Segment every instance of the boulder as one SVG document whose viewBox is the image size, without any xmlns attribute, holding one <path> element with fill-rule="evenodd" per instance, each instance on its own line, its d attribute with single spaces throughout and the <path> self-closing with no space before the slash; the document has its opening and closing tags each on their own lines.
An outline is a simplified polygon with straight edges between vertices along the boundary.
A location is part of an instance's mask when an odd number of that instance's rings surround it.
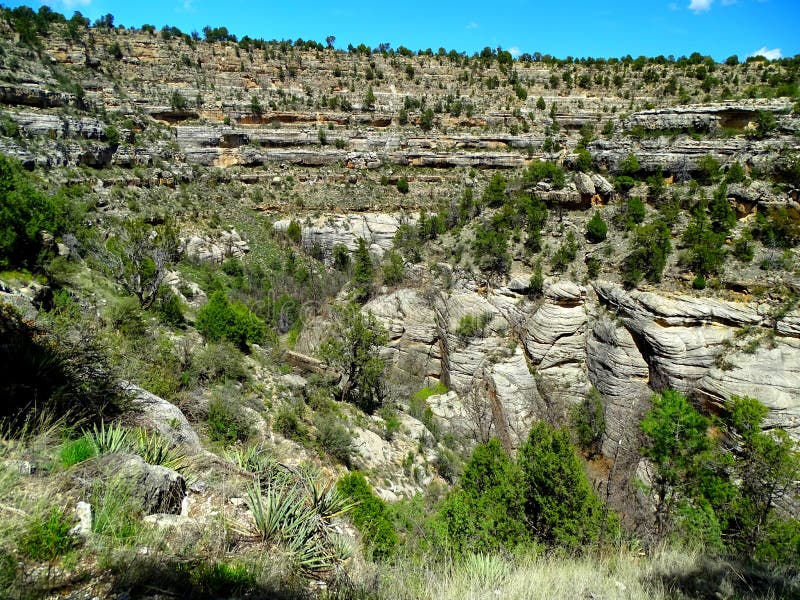
<svg viewBox="0 0 800 600">
<path fill-rule="evenodd" d="M 71 481 L 79 486 L 87 494 L 96 490 L 98 484 L 107 489 L 113 489 L 126 495 L 134 505 L 146 514 L 162 513 L 173 514 L 181 514 L 183 500 L 186 495 L 186 482 L 180 474 L 163 466 L 147 464 L 139 455 L 124 453 L 113 453 L 94 458 L 79 464 L 69 473 Z"/>
<path fill-rule="evenodd" d="M 198 451 L 202 449 L 199 438 L 183 413 L 177 406 L 139 387 L 129 383 L 124 383 L 124 388 L 129 394 L 131 404 L 134 411 L 132 415 L 133 424 L 151 430 L 155 430 L 165 438 L 174 444 L 182 446 L 191 451 Z"/>
</svg>

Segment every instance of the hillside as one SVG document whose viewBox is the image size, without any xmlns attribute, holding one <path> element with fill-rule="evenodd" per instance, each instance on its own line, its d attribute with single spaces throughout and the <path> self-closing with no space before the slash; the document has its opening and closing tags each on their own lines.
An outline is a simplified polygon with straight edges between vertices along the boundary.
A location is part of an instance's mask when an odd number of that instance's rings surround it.
<svg viewBox="0 0 800 600">
<path fill-rule="evenodd" d="M 222 28 L 191 36 L 172 28 L 129 29 L 54 13 L 3 9 L 0 31 L 0 386 L 6 400 L 0 444 L 0 509 L 11 523 L 0 539 L 0 589 L 11 597 L 307 597 L 354 598 L 534 596 L 525 580 L 557 597 L 791 597 L 799 591 L 800 361 L 800 61 L 691 57 L 561 59 L 486 49 L 480 54 L 359 47 L 343 51 L 311 41 L 236 40 Z M 77 506 L 80 528 L 69 535 Z"/>
</svg>

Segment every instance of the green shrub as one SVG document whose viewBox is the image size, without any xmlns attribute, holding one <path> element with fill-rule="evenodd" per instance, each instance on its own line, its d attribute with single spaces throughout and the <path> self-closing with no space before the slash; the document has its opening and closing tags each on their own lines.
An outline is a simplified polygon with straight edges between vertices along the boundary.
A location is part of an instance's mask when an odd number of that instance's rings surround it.
<svg viewBox="0 0 800 600">
<path fill-rule="evenodd" d="M 286 233 L 287 236 L 293 243 L 298 244 L 301 242 L 302 236 L 302 230 L 300 224 L 295 220 L 291 220 L 287 228 Z"/>
<path fill-rule="evenodd" d="M 608 227 L 599 212 L 595 212 L 587 224 L 586 235 L 590 242 L 597 243 L 603 241 L 606 239 Z"/>
<path fill-rule="evenodd" d="M 490 207 L 497 207 L 503 205 L 506 199 L 506 194 L 507 182 L 504 176 L 499 173 L 495 173 L 487 186 L 484 190 L 481 199 L 483 204 Z"/>
<path fill-rule="evenodd" d="M 626 193 L 636 185 L 636 181 L 632 177 L 623 175 L 615 178 L 614 183 L 616 189 L 621 192 Z"/>
<path fill-rule="evenodd" d="M 233 563 L 219 562 L 210 563 L 202 562 L 190 571 L 192 583 L 204 592 L 214 597 L 240 597 L 256 585 L 256 577 L 245 565 Z"/>
<path fill-rule="evenodd" d="M 201 384 L 213 383 L 219 381 L 236 381 L 243 382 L 249 380 L 249 374 L 243 354 L 239 349 L 226 340 L 215 343 L 210 343 L 193 355 L 190 370 L 193 377 Z"/>
<path fill-rule="evenodd" d="M 94 444 L 90 438 L 83 436 L 76 439 L 65 442 L 59 450 L 59 460 L 64 467 L 69 467 L 89 459 L 97 455 L 97 450 Z"/>
<path fill-rule="evenodd" d="M 633 153 L 629 153 L 626 158 L 622 161 L 618 167 L 618 170 L 621 175 L 633 178 L 637 176 L 641 170 L 641 167 L 637 157 Z"/>
<path fill-rule="evenodd" d="M 744 169 L 739 162 L 734 162 L 729 168 L 727 172 L 725 177 L 725 181 L 732 184 L 744 182 L 746 178 L 746 174 Z"/>
<path fill-rule="evenodd" d="M 695 180 L 702 185 L 710 185 L 717 181 L 721 175 L 721 167 L 719 162 L 712 155 L 705 155 L 698 160 L 695 176 Z"/>
<path fill-rule="evenodd" d="M 528 167 L 523 175 L 526 184 L 533 185 L 542 181 L 549 181 L 554 188 L 559 189 L 563 188 L 566 182 L 565 175 L 563 169 L 555 163 L 547 161 L 533 161 Z"/>
<path fill-rule="evenodd" d="M 18 540 L 18 551 L 23 555 L 31 559 L 39 561 L 52 561 L 76 548 L 77 542 L 69 533 L 74 524 L 74 520 L 66 510 L 57 507 L 53 507 L 44 513 L 36 514 L 29 519 L 24 530 Z"/>
<path fill-rule="evenodd" d="M 392 250 L 386 253 L 382 266 L 383 280 L 386 285 L 396 285 L 402 282 L 404 277 L 404 265 L 402 256 L 399 253 Z"/>
<path fill-rule="evenodd" d="M 582 450 L 590 455 L 600 453 L 600 447 L 605 430 L 605 420 L 602 396 L 596 388 L 593 387 L 581 403 L 574 405 L 571 412 L 571 421 L 577 437 L 578 445 Z"/>
<path fill-rule="evenodd" d="M 409 193 L 409 184 L 407 179 L 403 177 L 397 179 L 396 188 L 400 193 L 405 194 Z"/>
<path fill-rule="evenodd" d="M 333 414 L 318 413 L 314 419 L 314 424 L 317 430 L 317 441 L 321 449 L 326 453 L 345 465 L 350 465 L 352 454 L 354 450 L 353 437 L 344 422 Z"/>
<path fill-rule="evenodd" d="M 464 315 L 459 321 L 456 331 L 456 333 L 461 340 L 464 341 L 474 337 L 483 337 L 486 325 L 490 322 L 493 316 L 491 312 L 487 312 L 477 316 L 470 314 Z"/>
<path fill-rule="evenodd" d="M 356 471 L 346 475 L 338 481 L 337 488 L 341 494 L 357 504 L 350 513 L 353 523 L 361 533 L 367 549 L 372 558 L 379 561 L 387 560 L 394 554 L 398 545 L 398 537 L 391 520 L 391 513 L 388 505 L 373 493 L 372 489 L 362 474 Z"/>
<path fill-rule="evenodd" d="M 542 271 L 541 263 L 537 261 L 529 281 L 529 294 L 533 297 L 538 297 L 542 295 L 544 283 L 544 277 Z"/>
<path fill-rule="evenodd" d="M 488 273 L 504 274 L 508 272 L 511 264 L 511 258 L 508 252 L 508 238 L 506 233 L 494 228 L 491 224 L 479 223 L 475 229 L 475 237 L 472 243 L 472 250 L 475 262 L 480 269 Z"/>
<path fill-rule="evenodd" d="M 266 338 L 266 324 L 243 304 L 238 302 L 230 302 L 223 291 L 216 291 L 207 302 L 198 312 L 196 326 L 209 341 L 227 340 L 243 350 L 247 350 L 250 343 L 262 343 Z"/>
<path fill-rule="evenodd" d="M 552 263 L 553 270 L 558 271 L 564 271 L 569 264 L 576 258 L 577 252 L 579 247 L 573 231 L 571 229 L 567 234 L 566 238 L 558 248 L 553 256 Z"/>
<path fill-rule="evenodd" d="M 627 286 L 635 286 L 644 278 L 651 282 L 656 282 L 660 281 L 669 254 L 672 250 L 670 229 L 662 219 L 655 222 L 640 226 L 635 229 L 629 245 L 630 252 L 623 263 L 623 280 Z"/>
<path fill-rule="evenodd" d="M 587 149 L 583 148 L 579 148 L 575 151 L 577 155 L 576 164 L 577 169 L 582 172 L 587 172 L 591 170 L 592 164 L 592 159 L 591 155 Z"/>
<path fill-rule="evenodd" d="M 525 500 L 521 473 L 516 463 L 510 458 L 497 439 L 492 439 L 488 443 L 477 445 L 464 467 L 461 479 L 461 488 L 453 491 L 438 507 L 437 520 L 443 524 L 448 539 L 456 554 L 464 554 L 472 552 L 492 552 L 503 548 L 512 549 L 531 540 L 533 533 L 525 523 Z"/>
<path fill-rule="evenodd" d="M 207 420 L 209 431 L 209 437 L 214 441 L 226 443 L 232 443 L 238 441 L 246 441 L 251 434 L 251 427 L 246 417 L 239 408 L 229 402 L 214 398 L 209 405 Z"/>
<path fill-rule="evenodd" d="M 185 322 L 183 311 L 183 305 L 179 297 L 175 294 L 166 286 L 161 286 L 155 302 L 152 308 L 162 323 L 176 327 L 182 326 Z"/>
<path fill-rule="evenodd" d="M 610 533 L 617 528 L 616 518 L 607 519 L 603 504 L 595 495 L 585 473 L 584 468 L 570 442 L 569 433 L 563 429 L 555 429 L 541 421 L 534 425 L 525 444 L 518 451 L 518 464 L 521 471 L 526 515 L 530 526 L 540 541 L 578 550 L 600 539 L 604 525 Z"/>
<path fill-rule="evenodd" d="M 36 188 L 33 182 L 33 176 L 26 172 L 17 161 L 4 155 L 0 155 L 0 269 L 7 269 L 13 267 L 34 267 L 39 259 L 42 248 L 41 232 L 45 231 L 55 236 L 75 230 L 81 221 L 84 208 L 72 194 L 62 190 L 51 196 L 45 195 Z"/>
<path fill-rule="evenodd" d="M 147 330 L 144 313 L 141 309 L 138 301 L 132 297 L 123 297 L 110 305 L 107 312 L 107 316 L 109 323 L 114 330 L 118 331 L 127 337 L 134 338 L 143 336 Z"/>
<path fill-rule="evenodd" d="M 304 441 L 307 437 L 308 433 L 302 419 L 302 405 L 299 403 L 294 404 L 288 403 L 281 406 L 275 414 L 272 425 L 273 430 L 279 433 L 287 439 L 292 439 L 296 441 Z"/>
</svg>

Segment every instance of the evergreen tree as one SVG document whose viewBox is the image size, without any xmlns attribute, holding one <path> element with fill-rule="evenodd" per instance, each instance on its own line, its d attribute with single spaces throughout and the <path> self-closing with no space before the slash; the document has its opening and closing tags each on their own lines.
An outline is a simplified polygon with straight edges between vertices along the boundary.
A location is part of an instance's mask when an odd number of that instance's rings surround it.
<svg viewBox="0 0 800 600">
<path fill-rule="evenodd" d="M 366 302 L 369 298 L 371 294 L 374 275 L 374 266 L 365 241 L 362 237 L 358 241 L 358 246 L 354 254 L 353 279 L 353 294 L 354 300 L 360 303 Z"/>
<path fill-rule="evenodd" d="M 523 491 L 525 498 L 525 515 L 537 538 L 541 541 L 576 549 L 599 540 L 603 526 L 604 514 L 603 503 L 596 497 L 587 478 L 582 464 L 570 441 L 570 433 L 565 429 L 555 429 L 543 422 L 538 422 L 533 427 L 526 442 L 518 451 L 518 464 L 522 473 Z"/>
</svg>

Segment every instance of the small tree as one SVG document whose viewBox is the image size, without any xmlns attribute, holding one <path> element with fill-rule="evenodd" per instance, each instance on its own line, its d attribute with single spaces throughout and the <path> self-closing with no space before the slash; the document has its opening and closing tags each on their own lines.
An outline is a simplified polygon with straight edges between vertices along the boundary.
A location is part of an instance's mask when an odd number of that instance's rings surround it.
<svg viewBox="0 0 800 600">
<path fill-rule="evenodd" d="M 657 538 L 662 539 L 669 530 L 676 510 L 683 500 L 688 497 L 693 479 L 697 476 L 699 459 L 710 447 L 710 440 L 707 434 L 709 422 L 694 409 L 683 394 L 673 390 L 668 390 L 652 397 L 652 407 L 639 425 L 647 438 L 641 452 L 652 463 L 654 472 L 651 477 L 652 490 L 656 498 L 655 517 L 655 530 Z"/>
<path fill-rule="evenodd" d="M 604 241 L 607 235 L 607 225 L 601 216 L 599 212 L 595 212 L 593 216 L 587 224 L 586 236 L 590 242 L 597 243 Z"/>
<path fill-rule="evenodd" d="M 499 173 L 495 173 L 492 177 L 489 183 L 485 189 L 482 196 L 482 200 L 484 204 L 490 207 L 495 207 L 500 206 L 504 203 L 506 198 L 505 194 L 507 185 L 507 181 L 503 175 Z"/>
<path fill-rule="evenodd" d="M 372 287 L 374 276 L 374 269 L 371 257 L 364 238 L 359 238 L 358 242 L 358 246 L 354 254 L 353 281 L 353 296 L 356 301 L 362 303 L 366 302 L 369 298 L 372 292 Z"/>
<path fill-rule="evenodd" d="M 572 410 L 572 424 L 575 430 L 579 447 L 590 455 L 598 454 L 606 426 L 602 399 L 602 395 L 596 388 L 592 387 L 589 393 L 581 403 L 574 406 Z"/>
<path fill-rule="evenodd" d="M 546 107 L 545 101 L 541 95 L 537 100 L 536 104 L 536 108 L 541 111 L 545 111 Z"/>
<path fill-rule="evenodd" d="M 168 270 L 178 256 L 178 240 L 176 231 L 170 224 L 151 226 L 141 221 L 133 221 L 124 223 L 97 253 L 98 263 L 129 293 L 137 297 L 142 308 L 148 309 L 155 301 Z"/>
<path fill-rule="evenodd" d="M 565 429 L 554 429 L 546 423 L 539 422 L 534 425 L 526 442 L 518 451 L 518 462 L 522 475 L 526 519 L 539 540 L 576 549 L 599 539 L 603 525 L 604 509 L 602 502 L 594 495 L 583 466 L 570 441 L 570 433 Z"/>
<path fill-rule="evenodd" d="M 738 458 L 734 467 L 737 478 L 740 482 L 738 498 L 734 504 L 733 519 L 735 543 L 745 555 L 752 556 L 758 545 L 764 541 L 774 512 L 776 501 L 783 500 L 793 501 L 797 499 L 799 487 L 797 483 L 800 478 L 800 455 L 797 446 L 783 429 L 775 428 L 768 431 L 763 430 L 763 422 L 768 412 L 768 408 L 754 398 L 733 396 L 731 400 L 726 421 L 740 441 L 736 452 Z"/>
<path fill-rule="evenodd" d="M 332 334 L 323 343 L 320 349 L 320 354 L 327 363 L 342 374 L 340 400 L 352 403 L 366 412 L 371 413 L 380 406 L 384 396 L 383 383 L 383 373 L 385 369 L 385 362 L 378 354 L 379 348 L 387 342 L 387 333 L 371 312 L 364 314 L 354 305 L 338 306 L 335 315 L 335 321 Z"/>
<path fill-rule="evenodd" d="M 372 86 L 369 86 L 365 95 L 364 100 L 364 106 L 369 109 L 375 108 L 374 107 L 376 99 Z"/>
</svg>

